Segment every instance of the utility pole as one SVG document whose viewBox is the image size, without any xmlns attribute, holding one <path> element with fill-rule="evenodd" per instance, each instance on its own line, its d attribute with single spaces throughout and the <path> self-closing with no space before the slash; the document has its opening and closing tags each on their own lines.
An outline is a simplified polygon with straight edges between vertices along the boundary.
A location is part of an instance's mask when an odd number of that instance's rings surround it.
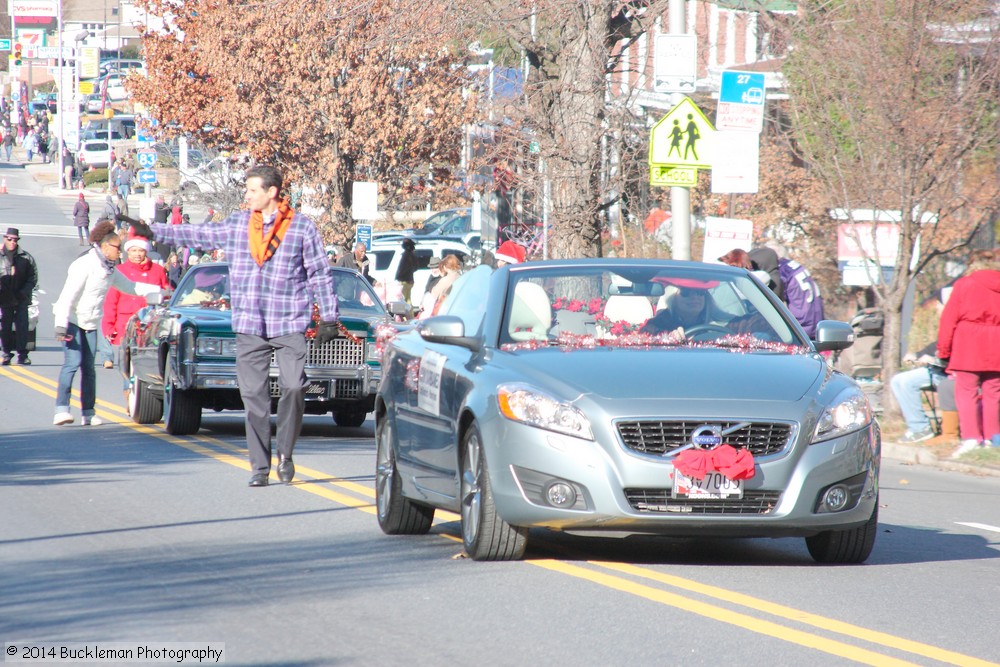
<svg viewBox="0 0 1000 667">
<path fill-rule="evenodd" d="M 690 190 L 685 187 L 671 186 L 670 191 L 672 222 L 672 258 L 686 260 L 691 260 L 691 223 Z M 680 35 L 686 33 L 685 8 L 685 0 L 669 0 L 669 35 Z M 675 106 L 680 103 L 684 96 L 681 92 L 673 92 L 671 96 L 671 103 Z"/>
</svg>

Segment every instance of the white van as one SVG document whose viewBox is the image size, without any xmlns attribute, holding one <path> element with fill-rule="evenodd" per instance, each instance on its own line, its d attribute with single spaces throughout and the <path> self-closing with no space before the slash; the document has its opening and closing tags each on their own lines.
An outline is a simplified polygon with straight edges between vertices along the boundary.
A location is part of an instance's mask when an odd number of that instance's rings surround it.
<svg viewBox="0 0 1000 667">
<path fill-rule="evenodd" d="M 463 265 L 473 257 L 472 249 L 466 244 L 451 240 L 428 240 L 413 238 L 419 268 L 414 275 L 414 285 L 411 292 L 411 302 L 416 305 L 420 304 L 428 281 L 430 277 L 429 263 L 432 256 L 441 259 L 450 253 L 456 255 Z M 400 300 L 396 293 L 395 277 L 403 251 L 402 238 L 393 240 L 373 241 L 367 254 L 370 261 L 369 273 L 382 287 L 379 291 L 387 301 Z M 353 243 L 347 250 L 353 249 Z"/>
</svg>

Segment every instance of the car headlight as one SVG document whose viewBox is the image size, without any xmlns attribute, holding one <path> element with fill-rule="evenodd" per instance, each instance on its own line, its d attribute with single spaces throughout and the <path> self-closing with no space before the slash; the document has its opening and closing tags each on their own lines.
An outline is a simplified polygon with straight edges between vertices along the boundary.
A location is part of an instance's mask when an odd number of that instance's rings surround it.
<svg viewBox="0 0 1000 667">
<path fill-rule="evenodd" d="M 381 361 L 382 355 L 375 341 L 368 341 L 365 343 L 366 349 L 366 361 Z"/>
<path fill-rule="evenodd" d="M 836 399 L 824 410 L 817 424 L 813 441 L 818 442 L 841 436 L 860 429 L 868 425 L 872 419 L 872 411 L 867 397 L 859 387 L 848 387 L 837 395 Z"/>
<path fill-rule="evenodd" d="M 236 342 L 234 338 L 205 337 L 199 336 L 196 342 L 196 355 L 201 356 L 236 357 Z"/>
<path fill-rule="evenodd" d="M 500 412 L 509 419 L 532 426 L 553 431 L 580 438 L 592 440 L 593 436 L 589 421 L 581 411 L 568 403 L 554 398 L 530 386 L 518 384 L 506 384 L 498 387 L 498 400 Z"/>
</svg>

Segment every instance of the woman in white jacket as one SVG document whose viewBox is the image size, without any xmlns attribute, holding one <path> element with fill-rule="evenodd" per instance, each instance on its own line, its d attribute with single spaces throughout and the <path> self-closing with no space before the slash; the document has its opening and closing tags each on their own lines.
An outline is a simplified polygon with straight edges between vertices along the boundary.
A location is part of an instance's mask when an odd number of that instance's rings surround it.
<svg viewBox="0 0 1000 667">
<path fill-rule="evenodd" d="M 63 342 L 65 355 L 57 390 L 54 425 L 64 425 L 74 422 L 69 407 L 72 385 L 77 370 L 81 370 L 81 425 L 98 425 L 104 422 L 95 415 L 96 389 L 96 378 L 94 363 L 105 295 L 111 283 L 120 254 L 121 238 L 115 233 L 114 222 L 102 221 L 91 230 L 89 237 L 92 248 L 70 264 L 65 284 L 59 297 L 53 307 L 56 339 Z"/>
</svg>

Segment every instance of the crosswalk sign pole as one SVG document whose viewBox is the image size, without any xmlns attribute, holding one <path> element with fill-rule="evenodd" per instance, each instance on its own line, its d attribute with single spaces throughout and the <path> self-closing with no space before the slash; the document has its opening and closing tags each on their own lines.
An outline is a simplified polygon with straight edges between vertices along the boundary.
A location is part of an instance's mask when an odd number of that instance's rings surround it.
<svg viewBox="0 0 1000 667">
<path fill-rule="evenodd" d="M 672 257 L 676 259 L 691 260 L 691 216 L 690 193 L 689 188 L 673 186 L 670 190 L 670 194 L 672 221 Z M 669 0 L 669 34 L 685 34 L 686 30 L 685 13 L 685 0 Z M 684 97 L 683 93 L 673 93 L 671 101 L 674 105 L 679 104 Z"/>
</svg>

